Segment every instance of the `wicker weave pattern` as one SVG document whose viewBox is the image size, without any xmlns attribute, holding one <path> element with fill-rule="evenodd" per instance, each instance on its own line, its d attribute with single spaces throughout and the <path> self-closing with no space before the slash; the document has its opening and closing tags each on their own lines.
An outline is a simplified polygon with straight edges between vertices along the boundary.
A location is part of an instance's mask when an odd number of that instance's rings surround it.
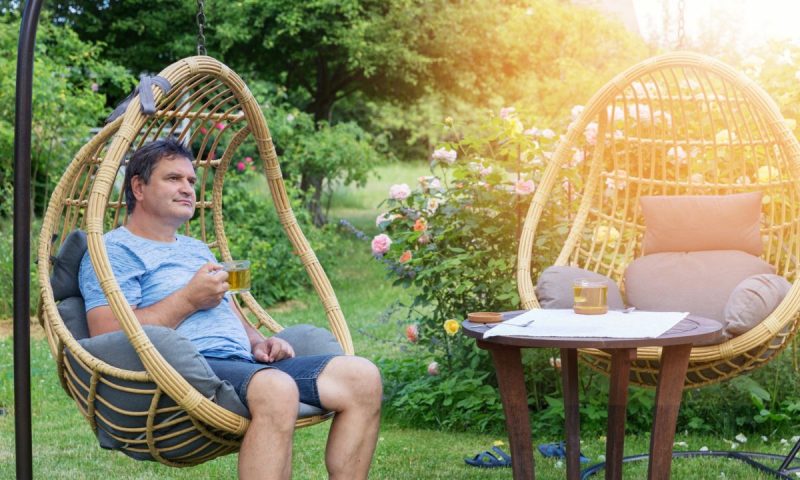
<svg viewBox="0 0 800 480">
<path fill-rule="evenodd" d="M 291 210 L 274 147 L 260 107 L 241 79 L 223 64 L 209 57 L 191 57 L 175 63 L 160 73 L 174 86 L 167 94 L 153 86 L 157 113 L 149 118 L 141 114 L 138 97 L 132 101 L 124 115 L 105 127 L 81 149 L 69 166 L 53 193 L 44 219 L 38 253 L 41 265 L 46 265 L 63 238 L 73 229 L 80 228 L 87 230 L 90 256 L 110 305 L 146 368 L 143 373 L 118 369 L 95 358 L 79 345 L 66 328 L 57 310 L 49 280 L 49 269 L 40 268 L 39 277 L 42 293 L 40 315 L 63 387 L 74 399 L 93 429 L 103 426 L 126 432 L 123 426 L 113 424 L 97 413 L 98 402 L 115 409 L 96 391 L 99 384 L 140 395 L 154 395 L 150 409 L 127 414 L 148 418 L 148 426 L 140 432 L 140 441 L 127 440 L 129 452 L 148 452 L 161 463 L 177 466 L 192 465 L 236 451 L 249 422 L 203 397 L 167 364 L 145 335 L 113 276 L 102 239 L 102 234 L 125 221 L 125 205 L 121 187 L 125 171 L 121 169 L 132 152 L 150 140 L 170 136 L 194 146 L 198 179 L 198 211 L 183 233 L 201 239 L 224 260 L 231 260 L 224 222 L 223 191 L 225 175 L 240 146 L 250 137 L 254 141 L 264 165 L 273 202 L 286 234 L 302 262 L 323 305 L 332 331 L 348 355 L 353 353 L 352 340 L 338 302 L 328 279 L 300 229 Z M 198 446 L 192 453 L 179 457 L 168 454 L 178 446 L 167 446 L 174 434 L 162 433 L 163 429 L 184 423 Z M 256 317 L 256 326 L 275 332 L 283 329 L 250 294 L 240 295 L 244 304 Z M 330 414 L 298 420 L 297 427 L 311 425 L 330 418 Z M 178 406 L 164 407 L 158 401 L 163 395 L 173 399 Z M 92 380 L 82 381 L 87 374 Z"/>
<path fill-rule="evenodd" d="M 695 53 L 678 52 L 656 57 L 641 63 L 618 75 L 592 97 L 580 117 L 572 124 L 545 171 L 526 218 L 519 247 L 518 286 L 524 308 L 538 308 L 530 268 L 537 226 L 547 208 L 561 208 L 565 193 L 553 188 L 561 183 L 561 167 L 575 164 L 583 154 L 584 184 L 573 185 L 575 201 L 580 203 L 556 264 L 578 266 L 610 276 L 620 284 L 625 267 L 640 254 L 644 226 L 639 203 L 641 195 L 718 195 L 762 190 L 764 197 L 761 231 L 765 249 L 762 258 L 774 266 L 777 272 L 795 283 L 785 300 L 765 321 L 747 333 L 719 345 L 693 348 L 685 387 L 713 383 L 763 365 L 785 347 L 796 330 L 800 296 L 797 273 L 800 256 L 800 197 L 797 186 L 800 173 L 800 147 L 771 98 L 758 85 L 723 63 Z M 645 386 L 655 386 L 660 349 L 641 348 L 631 374 L 631 381 Z M 594 368 L 608 372 L 610 356 L 598 351 L 584 351 L 581 358 Z M 598 131 L 596 145 L 583 146 L 587 128 Z"/>
</svg>

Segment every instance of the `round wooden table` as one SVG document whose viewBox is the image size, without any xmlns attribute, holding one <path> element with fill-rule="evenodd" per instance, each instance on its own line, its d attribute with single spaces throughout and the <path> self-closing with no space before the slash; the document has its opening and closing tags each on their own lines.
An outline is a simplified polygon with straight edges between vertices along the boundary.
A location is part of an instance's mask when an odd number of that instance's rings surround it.
<svg viewBox="0 0 800 480">
<path fill-rule="evenodd" d="M 483 334 L 497 324 L 485 324 L 466 321 L 462 324 L 466 335 L 475 338 L 479 347 L 490 351 L 495 367 L 506 420 L 512 457 L 513 479 L 534 479 L 534 468 L 531 433 L 526 392 L 520 352 L 522 348 L 560 348 L 564 400 L 567 455 L 567 479 L 579 480 L 580 425 L 579 420 L 577 354 L 578 348 L 593 348 L 605 350 L 611 355 L 611 363 L 606 454 L 606 479 L 621 479 L 630 365 L 636 357 L 636 348 L 650 346 L 663 347 L 654 410 L 654 416 L 650 446 L 649 479 L 669 479 L 676 422 L 691 348 L 694 343 L 717 340 L 721 336 L 722 325 L 716 321 L 690 315 L 658 338 L 525 337 L 515 336 L 496 336 L 483 340 Z M 503 313 L 504 320 L 511 319 L 524 311 Z"/>
</svg>

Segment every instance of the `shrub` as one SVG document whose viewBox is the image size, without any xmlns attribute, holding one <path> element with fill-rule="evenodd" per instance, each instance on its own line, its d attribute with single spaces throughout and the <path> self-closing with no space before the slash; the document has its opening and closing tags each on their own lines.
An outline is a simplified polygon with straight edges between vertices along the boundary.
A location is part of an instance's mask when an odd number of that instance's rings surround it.
<svg viewBox="0 0 800 480">
<path fill-rule="evenodd" d="M 468 312 L 489 310 L 504 311 L 517 309 L 519 301 L 515 279 L 517 241 L 525 214 L 540 177 L 548 151 L 552 149 L 555 137 L 551 130 L 525 129 L 520 118 L 513 109 L 505 109 L 472 132 L 461 137 L 449 118 L 444 126 L 454 140 L 444 144 L 431 155 L 431 176 L 422 177 L 414 189 L 405 184 L 393 185 L 385 202 L 387 210 L 376 219 L 376 224 L 383 232 L 372 240 L 372 254 L 384 263 L 395 285 L 415 288 L 417 294 L 405 310 L 408 339 L 414 343 L 411 355 L 437 364 L 437 375 L 425 375 L 425 367 L 416 360 L 401 368 L 391 366 L 384 371 L 388 383 L 389 413 L 402 411 L 402 418 L 411 423 L 439 428 L 498 429 L 503 425 L 502 410 L 496 390 L 496 381 L 489 357 L 459 332 L 460 324 Z M 559 377 L 554 370 L 541 370 L 538 365 L 532 367 L 531 403 L 543 407 L 547 405 L 546 396 L 559 391 Z M 547 217 L 543 242 L 550 235 L 564 235 L 569 217 L 565 209 L 562 216 Z M 535 258 L 532 268 L 537 270 L 552 263 L 556 250 L 543 250 L 544 254 Z M 410 377 L 393 378 L 394 374 L 411 367 L 415 370 Z M 525 357 L 540 359 L 552 351 Z"/>
<path fill-rule="evenodd" d="M 266 182 L 260 169 L 251 157 L 245 157 L 232 163 L 236 171 L 228 173 L 223 196 L 223 210 L 231 253 L 234 258 L 251 260 L 251 268 L 254 273 L 251 283 L 251 291 L 265 306 L 294 298 L 310 285 L 306 272 L 284 232 L 269 196 Z M 327 252 L 326 230 L 317 228 L 312 225 L 309 213 L 301 207 L 298 191 L 289 184 L 287 189 L 298 223 L 318 256 L 323 262 Z"/>
</svg>

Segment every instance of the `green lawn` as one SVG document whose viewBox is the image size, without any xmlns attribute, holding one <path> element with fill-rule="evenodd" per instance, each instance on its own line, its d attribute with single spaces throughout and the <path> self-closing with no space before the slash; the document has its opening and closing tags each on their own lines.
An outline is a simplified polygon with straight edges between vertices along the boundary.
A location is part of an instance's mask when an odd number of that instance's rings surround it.
<svg viewBox="0 0 800 480">
<path fill-rule="evenodd" d="M 186 479 L 235 478 L 236 458 L 234 454 L 190 469 L 175 469 L 152 463 L 134 461 L 117 452 L 104 451 L 98 447 L 90 429 L 59 385 L 46 343 L 40 339 L 32 341 L 32 359 L 34 467 L 35 478 L 104 479 Z M 373 479 L 511 479 L 511 469 L 484 470 L 465 466 L 463 458 L 489 448 L 495 440 L 507 440 L 495 435 L 408 429 L 384 421 L 371 474 Z M 393 354 L 402 338 L 402 329 L 392 321 L 381 320 L 381 314 L 390 302 L 408 297 L 411 292 L 391 287 L 385 276 L 382 265 L 371 258 L 368 242 L 343 237 L 334 264 L 326 266 L 351 329 L 357 353 L 372 358 Z M 361 228 L 374 228 L 372 202 L 381 199 L 391 183 L 414 182 L 422 169 L 416 166 L 406 171 L 394 166 L 383 170 L 382 179 L 371 182 L 365 192 L 343 193 L 334 198 L 333 218 L 348 218 L 348 211 L 357 212 Z M 14 478 L 14 444 L 12 340 L 4 337 L 0 342 L 0 407 L 8 409 L 8 414 L 0 417 L 0 478 Z M 329 424 L 299 430 L 295 437 L 294 479 L 325 479 L 323 453 Z M 748 480 L 769 478 L 731 461 L 704 459 L 677 460 L 673 465 L 672 479 L 735 479 Z M 272 310 L 276 319 L 286 325 L 301 323 L 324 324 L 322 311 L 312 293 Z M 562 462 L 544 458 L 535 453 L 537 479 L 564 479 L 565 471 Z M 678 434 L 676 441 L 688 443 L 688 447 L 675 448 L 696 450 L 704 446 L 714 449 L 725 449 L 730 446 L 721 440 Z M 785 453 L 789 447 L 779 444 L 779 437 L 765 442 L 754 438 L 739 449 Z M 604 438 L 586 436 L 581 450 L 596 462 L 604 452 Z M 649 441 L 647 437 L 627 436 L 626 454 L 646 452 Z M 646 463 L 626 466 L 624 478 L 646 478 Z M 560 439 L 537 437 L 534 431 L 535 443 L 552 442 Z"/>
</svg>

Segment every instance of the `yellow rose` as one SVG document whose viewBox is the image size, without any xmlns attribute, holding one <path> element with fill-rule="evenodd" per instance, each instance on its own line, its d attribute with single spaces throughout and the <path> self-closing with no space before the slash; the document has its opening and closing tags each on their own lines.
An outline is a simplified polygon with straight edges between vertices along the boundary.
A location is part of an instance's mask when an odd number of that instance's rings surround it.
<svg viewBox="0 0 800 480">
<path fill-rule="evenodd" d="M 598 225 L 594 230 L 593 235 L 593 241 L 596 243 L 601 243 L 607 240 L 611 245 L 616 244 L 620 237 L 620 233 L 615 227 L 611 226 L 602 225 Z"/>
<path fill-rule="evenodd" d="M 447 334 L 451 336 L 455 335 L 460 330 L 460 325 L 458 321 L 454 319 L 449 319 L 444 322 L 443 327 Z"/>
<path fill-rule="evenodd" d="M 779 179 L 780 175 L 780 171 L 775 167 L 768 165 L 764 165 L 759 168 L 757 172 L 757 179 L 758 183 L 762 184 L 766 184 Z"/>
</svg>

